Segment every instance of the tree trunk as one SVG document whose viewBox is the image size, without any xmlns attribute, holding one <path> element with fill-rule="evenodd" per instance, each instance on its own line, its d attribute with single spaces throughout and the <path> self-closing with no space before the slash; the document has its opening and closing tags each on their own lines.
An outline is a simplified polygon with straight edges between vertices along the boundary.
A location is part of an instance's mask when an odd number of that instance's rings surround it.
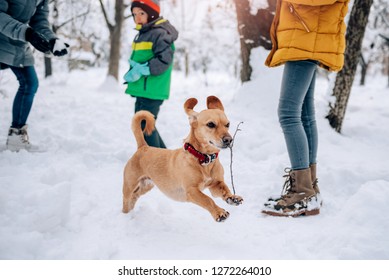
<svg viewBox="0 0 389 280">
<path fill-rule="evenodd" d="M 364 60 L 362 53 L 360 57 L 361 74 L 360 85 L 363 86 L 365 85 L 366 76 L 368 67 L 369 66 L 368 64 L 370 63 L 366 63 L 365 58 Z"/>
<path fill-rule="evenodd" d="M 57 5 L 58 5 L 58 1 L 56 0 L 53 1 L 51 1 L 50 4 L 53 5 L 52 13 L 53 21 L 51 28 L 52 26 L 52 31 L 56 34 L 57 34 L 58 26 L 58 21 L 59 15 Z M 52 65 L 52 60 L 51 56 L 46 56 L 45 54 L 44 58 L 45 72 L 45 78 L 52 76 L 53 72 Z"/>
<path fill-rule="evenodd" d="M 256 15 L 251 14 L 250 9 L 251 9 L 249 0 L 234 0 L 237 16 L 238 26 L 238 30 L 240 37 L 240 41 L 242 65 L 241 73 L 240 74 L 242 83 L 251 80 L 252 67 L 250 65 L 250 60 L 251 50 L 256 47 L 262 46 L 266 49 L 271 49 L 270 28 L 274 15 L 276 0 L 268 0 L 269 7 L 266 9 L 259 9 Z"/>
<path fill-rule="evenodd" d="M 119 71 L 120 52 L 121 48 L 121 38 L 122 26 L 124 19 L 124 5 L 123 0 L 116 0 L 115 9 L 115 24 L 110 31 L 110 57 L 109 62 L 108 75 L 113 76 L 118 81 Z"/>
<path fill-rule="evenodd" d="M 52 73 L 52 61 L 51 57 L 45 55 L 44 57 L 45 73 L 45 78 L 46 78 L 52 75 L 53 71 Z"/>
<path fill-rule="evenodd" d="M 343 69 L 337 74 L 333 94 L 336 100 L 334 105 L 329 104 L 330 108 L 329 114 L 325 117 L 329 120 L 330 125 L 339 133 L 341 132 L 343 122 L 351 89 L 355 75 L 361 52 L 362 39 L 363 39 L 367 23 L 370 10 L 373 0 L 355 0 L 350 16 L 346 34 L 346 42 L 345 61 Z"/>
<path fill-rule="evenodd" d="M 102 0 L 100 0 L 101 7 L 110 33 L 110 53 L 108 71 L 108 76 L 111 76 L 118 80 L 119 72 L 120 51 L 121 47 L 121 39 L 122 25 L 124 21 L 124 11 L 125 7 L 124 4 L 124 0 L 115 0 L 115 25 L 110 22 Z"/>
</svg>

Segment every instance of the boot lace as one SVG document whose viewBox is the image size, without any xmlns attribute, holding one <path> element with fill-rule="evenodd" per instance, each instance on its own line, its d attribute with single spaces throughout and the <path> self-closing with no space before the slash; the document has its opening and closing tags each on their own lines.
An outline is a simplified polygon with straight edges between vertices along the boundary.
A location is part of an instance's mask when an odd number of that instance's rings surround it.
<svg viewBox="0 0 389 280">
<path fill-rule="evenodd" d="M 29 144 L 29 137 L 27 131 L 28 130 L 21 129 L 20 132 L 20 138 L 22 142 L 22 143 L 27 144 Z"/>
<path fill-rule="evenodd" d="M 318 185 L 318 179 L 316 178 L 312 183 L 312 184 L 315 189 Z"/>
<path fill-rule="evenodd" d="M 285 168 L 284 171 L 286 174 L 282 176 L 286 179 L 285 180 L 281 194 L 281 197 L 287 197 L 294 192 L 293 188 L 294 186 L 295 178 L 293 178 L 292 173 L 291 174 L 292 170 L 291 168 Z"/>
</svg>

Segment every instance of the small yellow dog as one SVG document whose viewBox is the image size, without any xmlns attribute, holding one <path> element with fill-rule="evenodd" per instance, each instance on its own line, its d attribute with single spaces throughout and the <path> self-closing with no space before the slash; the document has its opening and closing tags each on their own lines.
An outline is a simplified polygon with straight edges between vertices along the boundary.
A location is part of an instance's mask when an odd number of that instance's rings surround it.
<svg viewBox="0 0 389 280">
<path fill-rule="evenodd" d="M 208 210 L 218 223 L 228 218 L 229 212 L 217 206 L 211 198 L 202 192 L 207 187 L 214 197 L 220 197 L 230 205 L 240 205 L 243 201 L 242 197 L 232 194 L 224 181 L 224 170 L 218 158 L 219 151 L 228 147 L 232 143 L 232 138 L 228 131 L 229 122 L 224 112 L 224 108 L 220 100 L 214 96 L 208 96 L 207 101 L 207 109 L 198 113 L 193 110 L 198 100 L 192 97 L 185 102 L 184 109 L 189 118 L 191 129 L 183 148 L 172 150 L 157 148 L 148 146 L 144 138 L 141 126 L 142 121 L 146 121 L 144 132 L 149 135 L 154 129 L 155 120 L 153 115 L 146 111 L 139 111 L 133 116 L 132 129 L 137 142 L 138 149 L 126 165 L 124 171 L 123 194 L 123 212 L 127 213 L 133 209 L 139 197 L 153 188 L 154 184 L 165 194 L 174 200 L 194 203 Z"/>
</svg>

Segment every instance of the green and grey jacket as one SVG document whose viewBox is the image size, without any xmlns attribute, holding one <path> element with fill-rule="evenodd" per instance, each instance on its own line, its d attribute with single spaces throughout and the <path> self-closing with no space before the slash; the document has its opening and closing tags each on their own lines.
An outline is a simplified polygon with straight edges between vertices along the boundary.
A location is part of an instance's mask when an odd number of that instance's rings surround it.
<svg viewBox="0 0 389 280">
<path fill-rule="evenodd" d="M 132 53 L 130 59 L 142 64 L 148 62 L 150 70 L 150 76 L 143 76 L 138 80 L 128 84 L 126 91 L 127 94 L 136 97 L 142 97 L 157 100 L 165 100 L 169 98 L 170 88 L 171 74 L 173 66 L 174 42 L 178 37 L 178 32 L 168 21 L 160 17 L 154 21 L 144 25 L 139 30 L 139 34 L 136 36 L 132 45 Z"/>
<path fill-rule="evenodd" d="M 34 64 L 34 60 L 31 48 L 29 44 L 25 39 L 25 32 L 29 25 L 31 28 L 45 36 L 47 40 L 56 38 L 50 27 L 48 20 L 49 9 L 48 6 L 48 0 L 0 0 L 0 63 L 17 67 L 30 66 Z"/>
</svg>

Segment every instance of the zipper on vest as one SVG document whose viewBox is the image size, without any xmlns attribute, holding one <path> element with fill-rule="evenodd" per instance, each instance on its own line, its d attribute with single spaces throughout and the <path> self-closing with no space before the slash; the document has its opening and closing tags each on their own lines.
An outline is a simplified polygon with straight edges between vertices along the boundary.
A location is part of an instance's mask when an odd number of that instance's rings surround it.
<svg viewBox="0 0 389 280">
<path fill-rule="evenodd" d="M 147 86 L 147 80 L 148 76 L 145 76 L 144 81 L 144 89 L 146 92 Z"/>
<path fill-rule="evenodd" d="M 308 33 L 310 32 L 310 30 L 307 25 L 301 17 L 297 12 L 292 4 L 288 2 L 288 6 L 291 13 L 296 16 L 303 26 Z"/>
</svg>

